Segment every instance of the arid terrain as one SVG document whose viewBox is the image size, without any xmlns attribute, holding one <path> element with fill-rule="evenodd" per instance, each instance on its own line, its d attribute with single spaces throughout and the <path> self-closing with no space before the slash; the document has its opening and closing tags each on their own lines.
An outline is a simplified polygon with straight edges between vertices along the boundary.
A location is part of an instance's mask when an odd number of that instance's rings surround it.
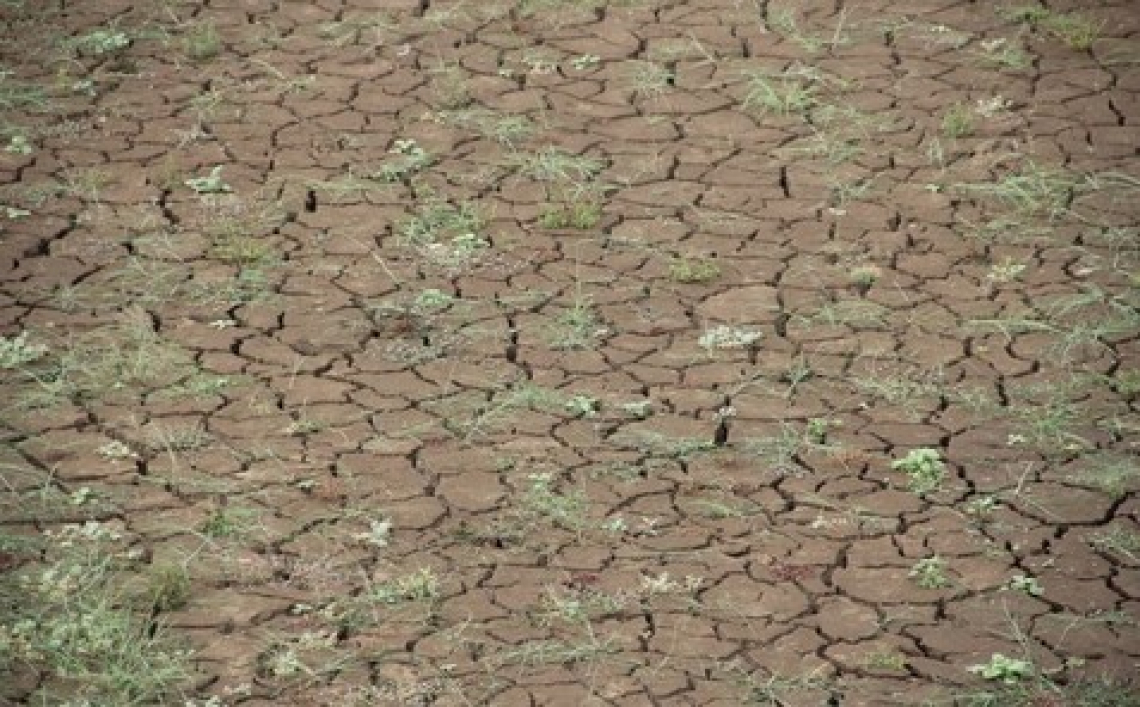
<svg viewBox="0 0 1140 707">
<path fill-rule="evenodd" d="M 0 704 L 48 706 L 773 706 L 1137 707 L 1140 690 L 1140 2 L 763 1 L 759 0 L 202 0 L 0 0 Z"/>
</svg>

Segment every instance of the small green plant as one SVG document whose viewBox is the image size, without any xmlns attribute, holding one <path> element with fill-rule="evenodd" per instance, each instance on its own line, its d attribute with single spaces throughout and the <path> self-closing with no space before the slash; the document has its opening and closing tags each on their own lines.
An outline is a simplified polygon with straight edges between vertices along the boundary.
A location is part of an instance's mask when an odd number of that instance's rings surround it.
<svg viewBox="0 0 1140 707">
<path fill-rule="evenodd" d="M 228 193 L 232 192 L 232 188 L 223 180 L 221 174 L 224 166 L 219 165 L 214 167 L 208 175 L 203 177 L 195 177 L 185 180 L 184 184 L 193 190 L 196 194 L 213 194 Z"/>
<path fill-rule="evenodd" d="M 907 662 L 906 656 L 900 653 L 892 651 L 879 651 L 867 655 L 864 661 L 864 665 L 868 668 L 874 670 L 880 670 L 898 672 L 906 670 Z"/>
<path fill-rule="evenodd" d="M 591 301 L 585 297 L 577 297 L 572 305 L 559 314 L 549 333 L 550 348 L 567 350 L 592 348 L 610 332 L 599 317 Z"/>
<path fill-rule="evenodd" d="M 982 495 L 970 500 L 964 507 L 964 511 L 969 515 L 978 518 L 983 518 L 988 516 L 1001 506 L 1001 502 L 993 495 Z"/>
<path fill-rule="evenodd" d="M 45 109 L 49 104 L 46 93 L 43 87 L 35 83 L 28 83 L 10 78 L 14 75 L 11 71 L 0 69 L 0 110 L 39 109 Z"/>
<path fill-rule="evenodd" d="M 352 537 L 358 541 L 370 546 L 377 548 L 383 548 L 388 546 L 391 541 L 392 525 L 391 520 L 384 518 L 370 520 L 368 530 L 357 534 Z"/>
<path fill-rule="evenodd" d="M 429 288 L 418 293 L 412 303 L 412 308 L 414 312 L 429 313 L 441 310 L 446 308 L 455 302 L 455 297 L 438 289 L 433 288 Z"/>
<path fill-rule="evenodd" d="M 13 370 L 35 361 L 46 355 L 48 351 L 47 346 L 28 342 L 28 331 L 24 331 L 14 337 L 0 337 L 0 370 Z"/>
<path fill-rule="evenodd" d="M 1044 595 L 1044 590 L 1039 581 L 1034 577 L 1023 575 L 1017 575 L 1009 580 L 1009 582 L 1002 588 L 1011 591 L 1015 591 L 1022 592 L 1031 596 L 1038 597 Z"/>
<path fill-rule="evenodd" d="M 254 510 L 247 508 L 236 508 L 223 503 L 217 506 L 201 523 L 197 530 L 205 537 L 213 540 L 234 539 L 241 537 L 251 530 L 253 523 Z"/>
<path fill-rule="evenodd" d="M 183 47 L 186 55 L 190 60 L 198 62 L 206 61 L 215 57 L 220 53 L 222 45 L 220 36 L 215 25 L 210 22 L 201 22 L 193 25 L 183 37 Z"/>
<path fill-rule="evenodd" d="M 823 50 L 827 44 L 826 40 L 820 36 L 803 32 L 800 28 L 794 11 L 789 8 L 779 7 L 770 10 L 768 24 L 773 31 L 797 45 L 804 50 L 810 53 L 817 53 Z"/>
<path fill-rule="evenodd" d="M 575 395 L 567 399 L 564 405 L 565 409 L 576 417 L 592 417 L 596 415 L 600 408 L 600 402 L 597 398 L 586 395 Z"/>
<path fill-rule="evenodd" d="M 451 110 L 462 109 L 472 103 L 472 97 L 468 80 L 468 76 L 462 66 L 455 64 L 448 64 L 441 62 L 438 66 L 432 69 L 431 89 L 435 96 L 438 107 L 443 110 Z"/>
<path fill-rule="evenodd" d="M 82 53 L 97 56 L 101 56 L 119 51 L 131 45 L 131 38 L 124 32 L 112 29 L 100 29 L 88 33 L 72 40 L 68 43 L 71 48 Z"/>
<path fill-rule="evenodd" d="M 436 119 L 442 122 L 475 132 L 484 137 L 512 149 L 533 133 L 535 129 L 534 121 L 524 115 L 505 115 L 483 108 L 468 107 L 461 109 L 446 111 L 440 111 L 435 114 Z"/>
<path fill-rule="evenodd" d="M 1021 23 L 1042 31 L 1061 40 L 1068 47 L 1076 51 L 1088 51 L 1099 37 L 1104 25 L 1078 12 L 1056 12 L 1042 5 L 1034 3 L 1000 8 L 997 15 L 1008 21 Z"/>
<path fill-rule="evenodd" d="M 909 478 L 909 488 L 917 494 L 925 494 L 939 489 L 946 476 L 946 469 L 940 454 L 937 450 L 929 448 L 912 449 L 904 458 L 893 461 L 891 465 L 893 469 L 900 470 L 906 473 Z"/>
<path fill-rule="evenodd" d="M 400 139 L 395 141 L 388 153 L 395 156 L 392 160 L 384 164 L 375 176 L 382 181 L 390 183 L 403 181 L 431 165 L 433 159 L 415 140 L 407 139 Z"/>
<path fill-rule="evenodd" d="M 574 155 L 554 147 L 547 147 L 536 152 L 516 155 L 511 158 L 511 163 L 518 168 L 521 176 L 545 182 L 562 182 L 579 183 L 591 180 L 601 172 L 605 164 L 602 160 L 584 155 Z"/>
<path fill-rule="evenodd" d="M 830 430 L 841 425 L 841 421 L 837 420 L 822 418 L 813 418 L 808 420 L 805 432 L 805 438 L 809 443 L 817 445 L 826 445 L 828 436 Z"/>
<path fill-rule="evenodd" d="M 623 414 L 634 419 L 646 419 L 653 414 L 653 405 L 651 400 L 640 400 L 631 402 L 623 403 L 619 407 Z"/>
<path fill-rule="evenodd" d="M 601 61 L 600 57 L 590 54 L 584 54 L 571 59 L 571 67 L 578 71 L 585 71 L 596 67 Z"/>
<path fill-rule="evenodd" d="M 1031 67 L 1034 59 L 1020 46 L 1004 38 L 996 38 L 989 40 L 985 40 L 980 43 L 980 50 L 976 55 L 980 63 L 984 66 L 999 69 L 1005 69 L 1013 71 L 1022 71 Z"/>
<path fill-rule="evenodd" d="M 438 576 L 431 568 L 422 568 L 413 573 L 395 578 L 374 587 L 368 593 L 368 598 L 386 604 L 394 604 L 408 602 L 420 602 L 433 601 L 439 597 L 440 591 L 440 581 Z"/>
<path fill-rule="evenodd" d="M 669 263 L 669 278 L 676 282 L 688 284 L 705 283 L 716 279 L 722 274 L 719 265 L 714 259 L 702 257 L 676 257 Z"/>
<path fill-rule="evenodd" d="M 698 345 L 710 353 L 716 350 L 737 349 L 747 349 L 753 347 L 762 337 L 762 332 L 756 329 L 748 327 L 734 327 L 726 325 L 718 325 L 703 332 L 698 339 Z"/>
<path fill-rule="evenodd" d="M 1140 532 L 1121 524 L 1115 524 L 1089 537 L 1089 542 L 1093 547 L 1104 553 L 1116 555 L 1133 564 L 1140 564 Z"/>
<path fill-rule="evenodd" d="M 67 526 L 45 533 L 42 560 L 17 572 L 0 573 L 0 674 L 18 667 L 32 669 L 38 675 L 30 701 L 39 704 L 72 705 L 89 704 L 134 706 L 148 704 L 170 704 L 190 674 L 191 653 L 151 619 L 150 606 L 142 607 L 127 589 L 129 577 L 119 536 L 103 524 L 93 521 Z"/>
<path fill-rule="evenodd" d="M 949 139 L 956 139 L 969 136 L 974 132 L 974 113 L 970 106 L 962 103 L 955 103 L 945 110 L 942 117 L 942 134 Z"/>
<path fill-rule="evenodd" d="M 530 482 L 523 498 L 524 514 L 537 518 L 544 518 L 558 527 L 575 532 L 581 532 L 587 529 L 590 525 L 587 513 L 589 504 L 587 496 L 580 490 L 562 492 L 555 489 L 553 477 L 550 473 L 535 473 L 528 476 Z"/>
<path fill-rule="evenodd" d="M 937 556 L 918 560 L 908 572 L 908 576 L 920 587 L 926 589 L 939 589 L 951 586 L 951 582 L 946 573 L 947 561 Z"/>
<path fill-rule="evenodd" d="M 1034 675 L 1033 665 L 1029 661 L 1011 658 L 999 653 L 993 653 L 988 663 L 970 666 L 968 670 L 973 673 L 978 674 L 986 680 L 1000 681 L 1006 684 L 1014 684 Z"/>
<path fill-rule="evenodd" d="M 156 612 L 167 612 L 177 610 L 185 606 L 190 597 L 191 589 L 190 577 L 185 565 L 168 563 L 151 566 L 147 574 L 147 586 L 145 596 L 146 602 L 151 609 Z"/>
<path fill-rule="evenodd" d="M 1086 51 L 1092 48 L 1105 24 L 1078 13 L 1059 13 L 1052 14 L 1041 22 L 1041 27 L 1048 33 L 1060 39 L 1066 46 L 1075 51 Z"/>
<path fill-rule="evenodd" d="M 1072 477 L 1074 482 L 1100 490 L 1115 499 L 1121 499 L 1136 489 L 1140 478 L 1140 464 L 1134 458 L 1107 454 L 1099 454 L 1082 460 L 1083 469 Z"/>
<path fill-rule="evenodd" d="M 807 114 L 818 102 L 818 85 L 803 75 L 788 73 L 774 76 L 769 74 L 755 73 L 749 75 L 747 79 L 748 87 L 741 105 L 744 110 L 783 116 Z"/>
<path fill-rule="evenodd" d="M 878 280 L 883 273 L 879 267 L 872 265 L 860 265 L 853 268 L 850 272 L 849 278 L 854 286 L 861 292 L 866 293 Z"/>
<path fill-rule="evenodd" d="M 596 226 L 601 221 L 601 205 L 591 201 L 575 201 L 563 206 L 552 206 L 543 211 L 538 221 L 544 228 L 555 229 L 571 228 L 581 230 L 587 230 Z"/>
<path fill-rule="evenodd" d="M 4 147 L 4 151 L 11 154 L 28 155 L 33 152 L 33 147 L 28 137 L 22 134 L 14 134 L 9 139 L 8 144 Z"/>
<path fill-rule="evenodd" d="M 640 61 L 635 63 L 629 75 L 635 97 L 643 99 L 651 99 L 661 95 L 675 84 L 675 72 L 653 61 Z"/>
</svg>

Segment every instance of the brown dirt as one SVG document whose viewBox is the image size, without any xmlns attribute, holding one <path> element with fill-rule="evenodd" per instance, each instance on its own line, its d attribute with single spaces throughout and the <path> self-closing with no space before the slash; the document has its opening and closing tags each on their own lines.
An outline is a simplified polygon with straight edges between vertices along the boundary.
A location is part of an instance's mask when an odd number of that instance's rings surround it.
<svg viewBox="0 0 1140 707">
<path fill-rule="evenodd" d="M 108 501 L 105 510 L 71 510 L 116 522 L 147 563 L 188 563 L 193 583 L 188 605 L 157 616 L 195 648 L 193 697 L 247 705 L 896 705 L 992 688 L 968 669 L 996 653 L 1028 657 L 1060 685 L 1088 676 L 1140 675 L 1140 567 L 1136 549 L 1105 548 L 1106 531 L 1139 531 L 1136 457 L 1140 327 L 1137 187 L 1139 4 L 1106 1 L 1084 11 L 1106 25 L 1090 51 L 998 17 L 986 3 L 940 2 L 795 3 L 800 31 L 823 41 L 815 53 L 777 27 L 777 7 L 719 0 L 500 10 L 478 3 L 244 0 L 240 3 L 3 3 L 3 68 L 50 88 L 52 107 L 0 107 L 0 127 L 32 136 L 32 153 L 0 152 L 0 204 L 29 212 L 0 222 L 0 323 L 9 338 L 23 331 L 107 375 L 41 410 L 19 405 L 37 385 L 10 369 L 3 420 L 8 532 L 45 531 L 54 523 L 17 498 L 16 468 L 47 475 L 66 494 L 86 486 Z M 543 220 L 573 189 L 529 171 L 514 157 L 553 147 L 598 161 L 585 202 L 601 208 L 583 230 Z M 1074 184 L 1056 213 L 1026 212 L 966 187 L 1037 169 L 1102 176 L 1098 190 Z M 807 115 L 777 115 L 748 104 L 748 72 L 789 72 L 811 84 L 816 104 Z M 428 204 L 468 202 L 485 217 L 424 246 L 406 243 L 401 228 Z M 948 474 L 938 491 L 920 497 L 891 463 L 919 446 L 940 450 Z M 110 24 L 133 33 L 129 48 L 60 61 L 59 43 Z M 191 61 L 180 37 L 210 22 L 223 41 L 217 56 Z M 1081 479 L 1103 459 L 1121 459 L 1132 475 L 1108 492 Z M 394 142 L 410 138 L 433 159 L 383 181 L 382 167 L 404 164 Z M 933 555 L 945 560 L 946 587 L 919 588 L 910 568 Z M 183 184 L 218 164 L 232 193 L 199 196 Z M 485 128 L 494 115 L 528 119 L 532 134 L 494 139 Z M 972 112 L 972 134 L 946 136 L 942 116 L 955 103 Z M 1022 68 L 985 66 L 1004 40 L 1033 58 Z M 1114 316 L 1125 325 L 1077 345 L 1065 335 Z M 4 689 L 0 701 L 29 705 L 37 682 L 24 676 Z M 1058 315 L 1057 298 L 1094 292 L 1093 305 Z M 1046 320 L 1051 328 L 995 328 L 1001 317 Z M 487 242 L 457 256 L 450 243 L 471 230 Z M 1007 588 L 1018 574 L 1037 578 L 1041 597 Z M 407 582 L 434 575 L 433 597 L 415 598 Z M 720 326 L 758 341 L 708 343 Z M 370 523 L 384 521 L 390 534 L 370 544 Z M 235 523 L 232 532 L 204 532 L 219 516 Z M 0 573 L 29 559 L 3 552 Z M 301 668 L 273 661 L 289 649 Z"/>
</svg>

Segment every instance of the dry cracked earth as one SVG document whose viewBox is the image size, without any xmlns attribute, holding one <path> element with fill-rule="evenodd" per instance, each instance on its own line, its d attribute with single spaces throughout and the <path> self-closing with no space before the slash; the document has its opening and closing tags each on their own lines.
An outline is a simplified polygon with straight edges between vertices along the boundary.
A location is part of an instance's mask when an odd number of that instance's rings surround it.
<svg viewBox="0 0 1140 707">
<path fill-rule="evenodd" d="M 518 4 L 389 0 L 3 1 L 0 59 L 0 372 L 3 394 L 0 703 L 22 705 L 1032 705 L 1137 705 L 1140 646 L 1140 437 L 1139 6 L 1136 2 L 1009 4 L 944 0 L 838 2 L 521 0 Z"/>
</svg>

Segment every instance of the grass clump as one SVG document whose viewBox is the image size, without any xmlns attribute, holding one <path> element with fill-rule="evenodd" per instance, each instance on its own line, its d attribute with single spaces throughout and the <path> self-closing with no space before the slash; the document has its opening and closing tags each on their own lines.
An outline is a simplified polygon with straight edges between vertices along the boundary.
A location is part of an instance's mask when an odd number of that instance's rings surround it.
<svg viewBox="0 0 1140 707">
<path fill-rule="evenodd" d="M 568 229 L 587 230 L 596 226 L 601 220 L 601 205 L 592 201 L 584 201 L 574 200 L 564 205 L 553 205 L 544 210 L 539 219 L 540 226 L 550 229 Z"/>
<path fill-rule="evenodd" d="M 974 131 L 974 112 L 970 106 L 960 103 L 954 103 L 943 114 L 941 123 L 943 135 L 950 139 L 955 139 L 970 136 Z"/>
<path fill-rule="evenodd" d="M 183 48 L 186 55 L 190 60 L 197 62 L 203 62 L 215 57 L 220 53 L 222 46 L 221 38 L 215 25 L 210 22 L 201 22 L 193 25 L 183 37 Z"/>
<path fill-rule="evenodd" d="M 1088 51 L 1099 38 L 1105 22 L 1098 22 L 1079 12 L 1058 12 L 1038 3 L 1031 3 L 1005 7 L 998 10 L 999 17 L 1008 21 L 1021 23 L 1057 39 L 1074 51 Z"/>
<path fill-rule="evenodd" d="M 167 705 L 190 675 L 190 652 L 177 644 L 150 619 L 149 611 L 171 606 L 165 599 L 144 607 L 122 588 L 126 561 L 117 549 L 118 534 L 98 522 L 90 521 L 82 525 L 67 525 L 55 533 L 48 533 L 44 560 L 14 573 L 0 573 L 0 663 L 0 672 L 33 670 L 44 676 L 31 701 L 38 704 L 99 704 L 129 706 L 161 703 Z"/>
<path fill-rule="evenodd" d="M 714 259 L 701 257 L 682 257 L 678 256 L 671 261 L 669 267 L 669 278 L 675 282 L 687 284 L 706 283 L 717 279 L 721 274 L 721 270 L 718 264 Z"/>
<path fill-rule="evenodd" d="M 805 115 L 818 103 L 818 88 L 813 82 L 802 76 L 793 74 L 774 75 L 759 73 L 748 76 L 748 88 L 742 102 L 743 110 L 782 116 Z"/>
<path fill-rule="evenodd" d="M 909 478 L 909 487 L 914 493 L 923 494 L 932 492 L 940 488 L 946 476 L 946 468 L 940 454 L 937 450 L 929 448 L 917 448 L 907 453 L 905 457 L 892 462 L 891 467 L 906 473 Z"/>
</svg>

